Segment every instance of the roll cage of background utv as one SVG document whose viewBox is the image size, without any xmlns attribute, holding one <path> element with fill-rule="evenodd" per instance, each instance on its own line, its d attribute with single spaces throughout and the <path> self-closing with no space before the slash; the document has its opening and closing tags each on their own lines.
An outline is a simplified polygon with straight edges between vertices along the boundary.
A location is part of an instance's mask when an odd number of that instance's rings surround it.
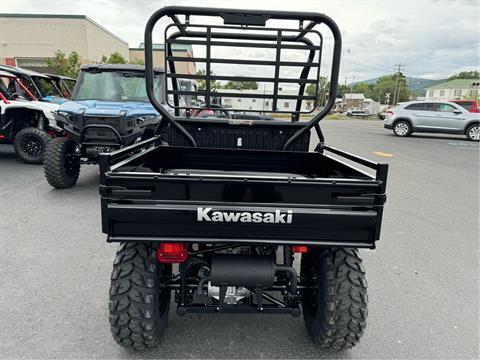
<svg viewBox="0 0 480 360">
<path fill-rule="evenodd" d="M 175 7 L 165 7 L 152 15 L 145 29 L 145 55 L 147 92 L 150 100 L 162 117 L 152 138 L 117 151 L 99 155 L 102 228 L 109 242 L 122 242 L 113 267 L 109 306 L 111 331 L 116 341 L 127 348 L 144 349 L 156 345 L 166 327 L 171 291 L 177 304 L 177 314 L 198 313 L 269 313 L 299 315 L 301 303 L 306 326 L 314 341 L 324 348 L 340 350 L 354 346 L 362 335 L 366 324 L 367 304 L 365 273 L 356 248 L 374 248 L 380 234 L 388 167 L 326 145 L 319 124 L 334 105 L 340 65 L 341 35 L 334 21 L 325 15 L 315 13 Z M 204 105 L 193 109 L 219 108 L 212 98 L 261 99 L 268 103 L 270 113 L 288 112 L 280 109 L 278 101 L 296 100 L 295 107 L 290 108 L 291 120 L 258 120 L 223 118 L 181 118 L 179 97 L 183 95 L 204 97 Z M 324 34 L 318 28 L 328 30 L 333 42 L 328 102 L 310 121 L 299 121 L 303 101 L 317 101 L 317 95 L 306 95 L 306 84 L 313 84 L 318 93 Z M 176 118 L 168 113 L 154 96 L 152 34 L 155 24 L 166 16 L 173 22 L 165 28 L 165 77 L 167 98 L 175 110 Z M 232 92 L 213 89 L 213 81 L 252 81 L 271 84 L 272 90 Z M 184 57 L 173 55 L 173 44 L 190 44 L 204 48 L 204 56 Z M 179 62 L 203 63 L 206 69 L 202 76 L 177 72 Z M 182 78 L 205 80 L 205 89 L 191 92 L 178 87 L 177 80 Z M 267 74 L 263 67 L 271 68 L 273 76 L 234 76 L 240 67 L 251 65 L 258 73 Z M 308 152 L 312 127 L 316 130 L 320 141 L 313 152 Z M 300 69 L 297 78 L 285 75 L 286 67 Z M 295 88 L 295 93 L 280 90 L 284 83 Z M 376 171 L 374 177 L 351 163 Z M 302 253 L 300 266 L 294 265 L 295 253 Z M 230 49 L 221 56 L 216 56 L 219 47 Z M 285 55 L 294 49 L 295 61 Z M 205 17 L 214 17 L 213 21 L 198 22 Z M 307 55 L 305 60 L 297 58 L 302 51 Z M 255 110 L 239 107 L 238 111 L 247 112 Z M 270 60 L 258 59 L 268 53 Z M 257 52 L 240 51 L 249 48 Z"/>
</svg>

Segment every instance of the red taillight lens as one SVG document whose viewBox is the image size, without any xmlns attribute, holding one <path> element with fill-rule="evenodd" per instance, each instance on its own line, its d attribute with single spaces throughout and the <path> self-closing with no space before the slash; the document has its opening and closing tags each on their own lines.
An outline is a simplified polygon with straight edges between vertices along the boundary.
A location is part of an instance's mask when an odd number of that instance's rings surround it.
<svg viewBox="0 0 480 360">
<path fill-rule="evenodd" d="M 308 250 L 307 246 L 292 246 L 291 249 L 293 253 L 306 253 Z"/>
<path fill-rule="evenodd" d="M 158 248 L 157 253 L 157 260 L 162 263 L 181 263 L 185 261 L 188 257 L 188 248 L 185 244 L 181 243 L 161 243 Z"/>
<path fill-rule="evenodd" d="M 394 112 L 392 111 L 387 111 L 386 114 L 389 115 L 394 115 Z"/>
<path fill-rule="evenodd" d="M 0 140 L 4 140 L 6 137 L 4 135 L 0 135 Z"/>
</svg>

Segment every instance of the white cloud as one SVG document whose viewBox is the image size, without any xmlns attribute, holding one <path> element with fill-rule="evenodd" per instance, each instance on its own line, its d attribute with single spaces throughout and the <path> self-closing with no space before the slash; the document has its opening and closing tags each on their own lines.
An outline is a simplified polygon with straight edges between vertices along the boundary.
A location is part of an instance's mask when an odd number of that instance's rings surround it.
<svg viewBox="0 0 480 360">
<path fill-rule="evenodd" d="M 161 2 L 125 0 L 121 1 L 109 0 L 57 0 L 53 1 L 15 0 L 1 0 L 0 5 L 0 12 L 35 13 L 85 14 L 134 46 L 143 41 L 144 26 L 149 16 L 160 6 L 168 5 L 232 7 L 253 8 L 321 12 L 330 16 L 338 23 L 343 35 L 343 49 L 350 49 L 350 53 L 344 53 L 341 71 L 341 78 L 355 76 L 356 79 L 366 79 L 393 71 L 393 65 L 400 62 L 406 64 L 406 74 L 413 76 L 439 78 L 453 74 L 466 69 L 474 69 L 480 66 L 479 54 L 480 46 L 480 1 L 326 1 L 298 0 L 290 2 L 269 0 L 245 0 L 241 2 L 223 0 L 181 1 L 165 1 Z"/>
</svg>

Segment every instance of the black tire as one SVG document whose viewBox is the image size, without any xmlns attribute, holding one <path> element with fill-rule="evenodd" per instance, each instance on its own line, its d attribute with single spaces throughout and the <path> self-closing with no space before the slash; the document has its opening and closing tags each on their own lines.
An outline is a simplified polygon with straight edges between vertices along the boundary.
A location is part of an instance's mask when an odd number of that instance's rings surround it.
<svg viewBox="0 0 480 360">
<path fill-rule="evenodd" d="M 412 129 L 411 125 L 408 121 L 404 120 L 398 120 L 400 121 L 396 121 L 393 125 L 393 133 L 397 136 L 402 137 L 406 137 L 412 134 Z"/>
<path fill-rule="evenodd" d="M 340 351 L 355 346 L 363 335 L 366 326 L 367 310 L 367 287 L 363 265 L 357 250 L 342 248 L 328 248 L 324 249 L 309 249 L 309 252 L 302 255 L 301 270 L 301 277 L 307 279 L 318 287 L 314 289 L 304 290 L 302 297 L 302 308 L 306 327 L 314 342 L 325 349 Z"/>
<path fill-rule="evenodd" d="M 122 243 L 117 253 L 112 272 L 111 281 L 109 307 L 111 332 L 115 340 L 123 347 L 139 350 L 155 347 L 159 343 L 167 325 L 170 302 L 170 291 L 162 291 L 159 286 L 162 275 L 171 275 L 171 265 L 159 263 L 156 259 L 156 250 L 150 245 L 143 243 Z"/>
<path fill-rule="evenodd" d="M 60 137 L 51 140 L 46 149 L 44 159 L 44 173 L 47 180 L 50 185 L 56 188 L 62 189 L 74 186 L 77 182 L 80 170 L 80 158 L 75 155 L 75 151 L 76 143 L 68 138 Z"/>
<path fill-rule="evenodd" d="M 467 129 L 465 134 L 470 141 L 480 141 L 480 124 L 471 124 Z"/>
<path fill-rule="evenodd" d="M 14 149 L 20 159 L 26 163 L 31 164 L 39 164 L 43 162 L 45 150 L 48 144 L 51 139 L 49 135 L 43 130 L 36 128 L 32 127 L 28 127 L 23 129 L 17 133 L 14 139 Z"/>
</svg>

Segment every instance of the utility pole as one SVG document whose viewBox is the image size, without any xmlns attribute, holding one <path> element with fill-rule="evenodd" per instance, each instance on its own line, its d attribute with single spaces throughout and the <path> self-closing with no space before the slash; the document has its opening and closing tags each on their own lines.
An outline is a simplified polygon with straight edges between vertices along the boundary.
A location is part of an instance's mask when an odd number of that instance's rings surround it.
<svg viewBox="0 0 480 360">
<path fill-rule="evenodd" d="M 353 93 L 353 89 L 355 77 L 354 75 L 352 78 L 352 83 L 350 89 L 350 103 L 352 104 L 353 102 L 352 97 Z"/>
<path fill-rule="evenodd" d="M 400 92 L 399 79 L 402 69 L 402 67 L 404 67 L 407 65 L 400 63 L 399 64 L 395 64 L 395 65 L 397 68 L 396 74 L 396 78 L 394 92 L 393 105 L 396 105 L 398 101 Z"/>
</svg>

